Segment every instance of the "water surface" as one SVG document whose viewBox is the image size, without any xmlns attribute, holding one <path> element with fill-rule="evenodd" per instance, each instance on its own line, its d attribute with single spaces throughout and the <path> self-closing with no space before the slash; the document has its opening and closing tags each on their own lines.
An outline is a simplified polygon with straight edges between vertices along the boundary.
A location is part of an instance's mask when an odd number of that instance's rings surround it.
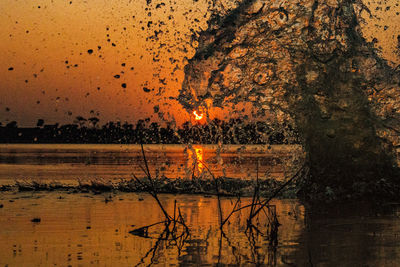
<svg viewBox="0 0 400 267">
<path fill-rule="evenodd" d="M 143 174 L 140 166 L 144 166 L 143 158 L 140 145 L 109 145 L 75 144 L 0 144 L 0 183 L 6 184 L 23 179 L 42 181 L 60 181 L 74 183 L 79 179 L 86 180 L 103 179 L 107 180 L 120 179 L 130 179 L 133 173 L 139 176 Z M 208 167 L 215 176 L 224 176 L 245 179 L 255 179 L 258 170 L 260 179 L 272 177 L 282 179 L 293 170 L 288 167 L 295 159 L 300 150 L 299 146 L 230 145 L 220 147 L 213 145 L 145 145 L 145 154 L 152 172 L 153 176 L 173 178 L 189 178 L 193 176 L 209 176 Z"/>
<path fill-rule="evenodd" d="M 65 192 L 25 193 L 1 192 L 0 203 L 4 205 L 0 210 L 0 266 L 137 266 L 146 266 L 151 263 L 155 265 L 211 266 L 219 263 L 224 265 L 265 266 L 396 266 L 400 260 L 399 236 L 400 232 L 400 205 L 388 205 L 376 211 L 363 206 L 355 207 L 343 207 L 335 213 L 313 213 L 307 210 L 297 200 L 276 200 L 272 203 L 276 208 L 278 219 L 281 225 L 278 229 L 278 244 L 271 244 L 265 236 L 245 234 L 246 211 L 236 215 L 224 227 L 224 233 L 219 230 L 218 211 L 218 203 L 216 197 L 210 197 L 187 195 L 161 195 L 161 201 L 168 211 L 172 213 L 175 199 L 189 228 L 190 234 L 182 243 L 157 241 L 157 237 L 163 230 L 162 226 L 153 228 L 150 232 L 150 238 L 144 238 L 128 233 L 135 228 L 157 222 L 163 219 L 163 215 L 154 200 L 145 194 L 129 193 L 113 194 L 110 202 L 106 202 L 105 198 L 109 199 L 109 193 L 103 195 L 81 194 L 69 194 Z M 230 210 L 234 199 L 222 198 L 222 209 L 225 216 Z M 265 234 L 264 221 L 260 218 L 260 230 Z M 32 218 L 41 218 L 40 222 L 32 222 Z M 243 205 L 251 199 L 243 199 Z"/>
</svg>

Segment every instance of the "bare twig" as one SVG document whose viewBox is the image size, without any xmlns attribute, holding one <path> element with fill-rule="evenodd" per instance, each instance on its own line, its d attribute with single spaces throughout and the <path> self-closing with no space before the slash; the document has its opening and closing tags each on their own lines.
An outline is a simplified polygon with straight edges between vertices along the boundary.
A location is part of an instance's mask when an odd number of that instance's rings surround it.
<svg viewBox="0 0 400 267">
<path fill-rule="evenodd" d="M 262 202 L 261 202 L 256 206 L 261 206 L 252 214 L 256 215 L 257 214 L 274 198 L 288 185 L 296 179 L 300 174 L 303 169 L 304 171 L 305 165 L 303 165 L 294 175 L 277 190 L 267 199 Z M 233 214 L 241 210 L 248 208 L 252 206 L 252 204 L 250 204 L 241 207 L 233 211 L 223 222 L 223 224 L 225 224 Z"/>
<path fill-rule="evenodd" d="M 219 217 L 220 226 L 222 229 L 223 223 L 223 215 L 220 198 L 220 193 L 218 184 L 218 180 L 211 171 L 205 163 L 199 160 L 207 170 L 213 178 L 216 192 L 218 201 Z"/>
<path fill-rule="evenodd" d="M 132 175 L 138 183 L 145 187 L 145 188 L 150 195 L 155 199 L 163 213 L 167 220 L 170 221 L 172 220 L 172 217 L 167 213 L 158 197 L 156 188 L 153 180 L 150 173 L 147 160 L 146 158 L 144 148 L 142 143 L 141 145 L 141 149 L 143 157 L 143 160 L 146 168 L 145 169 L 141 166 L 140 166 L 143 171 L 147 177 L 147 180 L 148 178 L 150 184 L 148 185 L 138 179 L 134 173 L 132 173 Z"/>
<path fill-rule="evenodd" d="M 274 198 L 288 185 L 298 177 L 298 176 L 305 167 L 305 165 L 303 165 L 294 175 L 279 188 L 266 200 L 262 203 L 260 207 L 255 211 L 253 217 L 256 215 Z"/>
<path fill-rule="evenodd" d="M 131 234 L 143 237 L 150 238 L 149 233 L 149 228 L 161 224 L 165 225 L 163 232 L 159 236 L 155 244 L 144 256 L 140 261 L 137 266 L 143 263 L 146 258 L 151 254 L 150 266 L 154 261 L 158 247 L 159 248 L 161 241 L 165 240 L 167 242 L 167 246 L 173 245 L 177 247 L 178 251 L 178 254 L 180 254 L 183 247 L 186 239 L 190 236 L 189 229 L 185 223 L 184 219 L 182 215 L 179 207 L 177 207 L 177 203 L 175 199 L 174 204 L 174 208 L 173 217 L 169 215 L 158 197 L 158 194 L 156 186 L 150 172 L 148 163 L 145 154 L 143 144 L 141 144 L 141 149 L 145 166 L 144 169 L 141 165 L 140 167 L 147 177 L 148 183 L 141 181 L 133 172 L 132 174 L 133 178 L 155 199 L 163 214 L 164 214 L 165 220 L 160 222 L 155 223 L 142 227 L 130 231 Z M 180 235 L 176 235 L 178 228 L 178 224 L 182 226 L 182 232 Z"/>
</svg>

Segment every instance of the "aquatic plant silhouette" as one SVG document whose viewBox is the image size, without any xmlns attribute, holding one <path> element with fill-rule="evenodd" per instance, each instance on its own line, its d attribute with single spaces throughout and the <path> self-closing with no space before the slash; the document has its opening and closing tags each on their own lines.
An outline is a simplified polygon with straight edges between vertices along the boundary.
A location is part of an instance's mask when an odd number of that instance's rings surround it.
<svg viewBox="0 0 400 267">
<path fill-rule="evenodd" d="M 275 190 L 266 200 L 261 200 L 258 172 L 258 162 L 257 165 L 257 173 L 255 181 L 254 191 L 252 197 L 251 204 L 241 206 L 241 197 L 238 191 L 233 207 L 229 212 L 227 216 L 224 216 L 224 212 L 222 207 L 220 185 L 223 181 L 220 176 L 216 178 L 205 162 L 198 160 L 212 176 L 214 183 L 215 193 L 217 198 L 219 229 L 220 233 L 219 242 L 218 265 L 221 260 L 223 239 L 226 239 L 230 247 L 235 258 L 239 259 L 241 255 L 235 255 L 236 251 L 235 247 L 224 232 L 224 227 L 229 221 L 233 215 L 243 210 L 250 210 L 246 222 L 246 226 L 245 233 L 249 241 L 253 257 L 253 263 L 257 263 L 264 262 L 264 258 L 259 256 L 257 241 L 260 237 L 269 241 L 268 258 L 268 264 L 276 262 L 275 256 L 276 247 L 278 244 L 278 233 L 279 223 L 276 212 L 276 207 L 269 202 L 278 195 L 288 185 L 298 178 L 303 170 L 304 166 L 281 186 Z M 179 256 L 186 241 L 190 239 L 190 229 L 186 224 L 175 199 L 174 204 L 173 216 L 169 214 L 162 204 L 158 196 L 158 192 L 150 172 L 143 145 L 141 145 L 142 156 L 145 167 L 141 167 L 146 177 L 141 180 L 134 174 L 132 174 L 135 180 L 144 187 L 149 194 L 155 199 L 164 216 L 165 220 L 137 228 L 133 229 L 129 234 L 144 238 L 152 238 L 156 240 L 154 244 L 146 254 L 142 258 L 138 265 L 143 264 L 146 258 L 150 257 L 150 265 L 154 262 L 158 248 L 159 250 L 161 242 L 165 242 L 166 246 L 175 246 L 178 250 Z M 155 238 L 151 232 L 152 228 L 157 226 L 162 226 L 162 232 Z M 261 211 L 266 218 L 260 218 Z M 197 165 L 197 162 L 192 163 Z"/>
<path fill-rule="evenodd" d="M 133 229 L 129 233 L 133 235 L 145 238 L 150 238 L 149 229 L 158 225 L 163 225 L 163 230 L 159 236 L 157 237 L 154 245 L 144 256 L 136 266 L 139 266 L 151 254 L 150 262 L 153 263 L 158 248 L 161 242 L 167 242 L 167 246 L 173 245 L 177 247 L 179 256 L 184 245 L 185 241 L 190 235 L 189 229 L 185 222 L 180 209 L 177 205 L 176 199 L 174 202 L 174 207 L 173 216 L 170 215 L 162 204 L 158 196 L 158 192 L 149 169 L 149 168 L 144 149 L 143 144 L 141 144 L 142 155 L 145 167 L 140 166 L 146 176 L 148 182 L 141 180 L 133 173 L 131 174 L 137 182 L 144 187 L 149 194 L 155 199 L 164 216 L 165 220 L 163 221 Z"/>
<path fill-rule="evenodd" d="M 256 241 L 259 236 L 269 241 L 268 264 L 272 266 L 276 263 L 275 252 L 278 245 L 278 231 L 280 224 L 277 217 L 276 207 L 270 203 L 276 196 L 290 184 L 300 177 L 301 178 L 306 167 L 304 165 L 291 177 L 282 185 L 274 191 L 272 193 L 268 198 L 261 200 L 259 187 L 258 166 L 258 161 L 257 164 L 257 172 L 251 204 L 241 206 L 241 201 L 240 194 L 238 194 L 234 205 L 226 217 L 224 217 L 221 202 L 221 197 L 219 187 L 220 179 L 214 176 L 214 175 L 204 162 L 202 162 L 204 166 L 213 178 L 215 185 L 215 189 L 217 196 L 218 207 L 219 225 L 220 235 L 219 246 L 218 265 L 221 261 L 222 239 L 224 237 L 228 240 L 223 229 L 225 224 L 228 224 L 233 215 L 243 210 L 250 210 L 247 218 L 246 219 L 246 226 L 245 233 L 249 241 L 252 252 L 252 255 L 258 255 Z M 257 257 L 253 257 L 253 263 L 258 264 L 265 261 Z M 260 217 L 261 211 L 264 215 L 266 221 L 262 221 Z"/>
<path fill-rule="evenodd" d="M 132 174 L 133 178 L 141 185 L 142 185 L 149 194 L 155 199 L 157 203 L 164 215 L 167 222 L 169 223 L 174 222 L 178 222 L 183 224 L 184 225 L 183 217 L 181 215 L 179 207 L 178 210 L 178 217 L 176 217 L 176 204 L 175 202 L 174 211 L 174 216 L 169 215 L 168 213 L 160 201 L 158 196 L 158 192 L 151 174 L 149 168 L 144 149 L 143 144 L 141 144 L 141 147 L 142 155 L 145 167 L 139 165 L 142 170 L 146 176 L 145 177 L 147 178 L 148 182 L 141 180 L 133 173 Z"/>
<path fill-rule="evenodd" d="M 154 244 L 146 253 L 135 266 L 140 266 L 140 265 L 145 263 L 145 261 L 149 256 L 150 258 L 150 263 L 147 265 L 149 266 L 153 264 L 156 258 L 157 252 L 159 250 L 161 246 L 165 248 L 167 248 L 173 246 L 177 248 L 178 252 L 178 256 L 180 256 L 182 250 L 185 244 L 185 242 L 188 238 L 190 236 L 188 232 L 183 233 L 183 234 L 178 236 L 174 235 L 175 231 L 170 231 L 168 226 L 166 224 L 164 228 L 164 229 L 159 235 L 156 239 L 155 243 Z M 147 236 L 143 236 L 139 234 L 130 232 L 132 233 L 132 234 L 144 237 L 149 237 Z"/>
<path fill-rule="evenodd" d="M 270 201 L 277 197 L 279 193 L 292 183 L 297 179 L 301 180 L 304 175 L 303 173 L 306 169 L 306 165 L 303 165 L 294 175 L 287 179 L 285 183 L 280 186 L 280 187 L 273 191 L 269 197 L 261 201 L 260 196 L 260 192 L 258 188 L 258 177 L 257 179 L 257 183 L 254 189 L 253 197 L 252 199 L 252 203 L 241 207 L 234 207 L 230 213 L 223 219 L 221 223 L 221 227 L 227 223 L 231 217 L 231 216 L 240 211 L 246 209 L 250 209 L 250 213 L 247 221 L 250 228 L 252 227 L 252 221 L 261 211 L 265 212 L 266 207 L 268 209 Z M 278 222 L 272 221 L 274 224 Z M 275 226 L 274 229 L 278 229 Z M 276 216 L 272 214 L 274 217 Z"/>
</svg>

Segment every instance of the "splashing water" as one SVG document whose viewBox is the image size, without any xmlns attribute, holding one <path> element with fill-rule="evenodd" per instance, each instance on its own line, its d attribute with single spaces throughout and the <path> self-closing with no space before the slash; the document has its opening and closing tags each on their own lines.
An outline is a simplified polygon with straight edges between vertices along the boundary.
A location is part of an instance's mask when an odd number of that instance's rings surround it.
<svg viewBox="0 0 400 267">
<path fill-rule="evenodd" d="M 274 123 L 287 133 L 286 126 L 295 127 L 299 133 L 308 156 L 307 163 L 311 167 L 312 177 L 324 192 L 325 187 L 334 188 L 340 185 L 343 177 L 348 179 L 351 191 L 352 184 L 366 179 L 368 184 L 380 177 L 396 177 L 395 146 L 400 143 L 400 93 L 400 72 L 380 56 L 373 43 L 367 42 L 360 27 L 363 12 L 372 12 L 360 1 L 313 1 L 309 0 L 275 1 L 243 1 L 222 16 L 212 15 L 207 30 L 200 33 L 199 45 L 194 56 L 185 68 L 185 79 L 182 86 L 180 102 L 188 109 L 205 104 L 205 100 L 211 100 L 213 109 L 230 107 L 245 121 L 251 117 Z M 250 112 L 240 106 L 250 105 Z M 371 159 L 377 164 L 371 166 Z"/>
</svg>

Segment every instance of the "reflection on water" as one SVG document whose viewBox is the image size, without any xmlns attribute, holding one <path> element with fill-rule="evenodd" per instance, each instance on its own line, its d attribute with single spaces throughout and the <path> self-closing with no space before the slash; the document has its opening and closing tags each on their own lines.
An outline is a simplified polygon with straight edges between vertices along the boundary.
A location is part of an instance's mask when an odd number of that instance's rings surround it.
<svg viewBox="0 0 400 267">
<path fill-rule="evenodd" d="M 400 260 L 400 204 L 393 203 L 377 207 L 371 207 L 371 205 L 356 203 L 354 204 L 340 205 L 331 210 L 317 213 L 308 212 L 306 217 L 307 223 L 307 230 L 303 232 L 301 240 L 305 243 L 303 249 L 297 251 L 297 258 L 309 258 L 309 262 L 314 263 L 314 266 L 399 266 Z"/>
<path fill-rule="evenodd" d="M 395 266 L 400 260 L 399 236 L 400 232 L 399 216 L 400 208 L 397 204 L 378 211 L 357 209 L 353 207 L 342 207 L 337 214 L 314 214 L 307 211 L 301 204 L 294 200 L 274 200 L 280 224 L 278 232 L 278 243 L 275 247 L 261 235 L 248 236 L 244 230 L 246 213 L 237 214 L 224 228 L 224 233 L 219 230 L 217 199 L 212 197 L 185 195 L 161 195 L 161 201 L 169 212 L 173 211 L 175 199 L 190 230 L 190 235 L 182 244 L 131 235 L 129 230 L 162 220 L 163 215 L 154 200 L 146 195 L 132 193 L 113 195 L 113 201 L 106 203 L 104 199 L 107 195 L 70 194 L 58 192 L 36 193 L 20 193 L 2 192 L 0 196 L 0 204 L 5 205 L 0 210 L 0 266 L 36 266 L 40 265 L 75 266 L 133 266 L 138 265 L 145 266 L 152 262 L 156 265 L 215 265 L 219 263 L 227 265 L 290 266 Z M 232 208 L 232 199 L 222 198 L 222 208 L 224 212 Z M 152 230 L 150 237 L 157 237 L 164 229 L 160 225 Z M 40 222 L 32 222 L 32 218 L 41 218 Z M 251 199 L 243 199 L 243 204 L 248 203 Z"/>
<path fill-rule="evenodd" d="M 192 170 L 193 174 L 198 177 L 199 175 L 200 177 L 204 170 L 203 156 L 204 150 L 205 149 L 201 146 L 197 145 L 198 146 L 194 146 L 191 148 L 187 149 L 188 157 L 188 167 L 193 169 Z"/>
<path fill-rule="evenodd" d="M 0 183 L 9 183 L 17 179 L 76 181 L 78 179 L 130 179 L 132 173 L 141 174 L 142 172 L 140 167 L 143 163 L 140 145 L 66 145 L 54 144 L 46 145 L 38 144 L 0 145 Z M 212 171 L 215 176 L 225 176 L 234 178 L 251 179 L 257 176 L 257 161 L 258 166 L 259 178 L 267 178 L 272 177 L 282 179 L 292 169 L 284 164 L 295 161 L 302 153 L 299 146 L 230 145 L 223 146 L 209 145 L 195 145 L 191 146 L 179 145 L 144 145 L 145 151 L 151 172 L 156 176 L 164 176 L 170 178 L 190 178 L 194 175 L 206 177 L 210 175 L 205 169 L 205 165 Z"/>
<path fill-rule="evenodd" d="M 175 198 L 191 233 L 182 246 L 164 240 L 157 243 L 156 237 L 162 233 L 163 229 L 162 225 L 153 229 L 148 239 L 128 234 L 134 228 L 157 222 L 163 218 L 159 208 L 153 199 L 144 194 L 117 194 L 111 202 L 105 203 L 104 196 L 60 193 L 51 192 L 49 193 L 19 194 L 5 193 L 1 196 L 0 203 L 4 203 L 4 208 L 0 210 L 0 266 L 7 266 L 68 265 L 134 266 L 142 262 L 144 267 L 152 261 L 156 264 L 208 265 L 217 263 L 232 264 L 243 264 L 257 262 L 282 264 L 282 259 L 293 259 L 299 237 L 303 228 L 303 207 L 295 201 L 275 201 L 282 227 L 278 230 L 282 232 L 279 237 L 280 244 L 276 247 L 271 247 L 268 241 L 259 236 L 253 241 L 244 233 L 244 214 L 235 218 L 224 229 L 223 235 L 219 229 L 216 198 L 186 195 L 180 196 L 162 195 L 161 200 L 168 211 L 172 212 Z M 227 211 L 231 206 L 231 199 L 223 199 L 222 208 Z M 39 223 L 31 222 L 32 218 L 41 218 Z M 251 200 L 244 200 L 244 204 Z M 156 246 L 157 250 L 151 250 Z"/>
</svg>

